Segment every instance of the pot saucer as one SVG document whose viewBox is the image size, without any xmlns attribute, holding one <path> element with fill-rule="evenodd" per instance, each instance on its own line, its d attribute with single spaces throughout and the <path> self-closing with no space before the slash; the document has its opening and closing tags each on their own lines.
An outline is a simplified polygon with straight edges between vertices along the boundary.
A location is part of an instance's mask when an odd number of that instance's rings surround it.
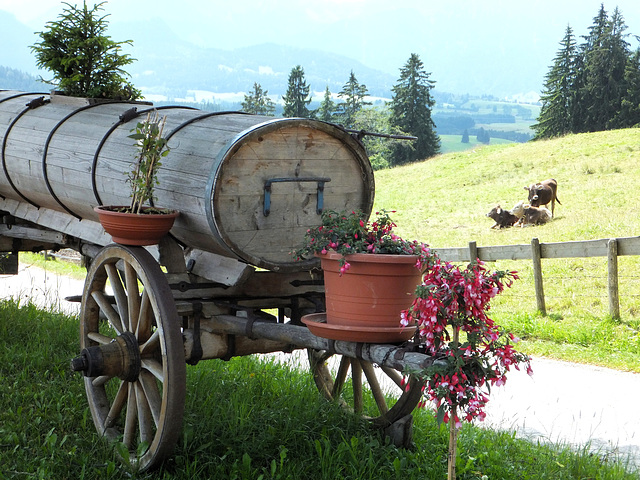
<svg viewBox="0 0 640 480">
<path fill-rule="evenodd" d="M 301 320 L 309 329 L 316 336 L 329 339 L 355 342 L 378 343 L 399 343 L 409 340 L 414 334 L 417 327 L 413 326 L 409 327 L 395 327 L 385 328 L 354 326 L 344 326 L 326 323 L 326 313 L 316 313 L 303 316 Z"/>
</svg>

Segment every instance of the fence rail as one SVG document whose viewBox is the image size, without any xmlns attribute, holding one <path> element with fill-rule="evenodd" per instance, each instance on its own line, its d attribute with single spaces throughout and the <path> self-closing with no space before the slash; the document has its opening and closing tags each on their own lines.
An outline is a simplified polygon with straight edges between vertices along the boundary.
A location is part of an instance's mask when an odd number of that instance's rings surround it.
<svg viewBox="0 0 640 480">
<path fill-rule="evenodd" d="M 456 262 L 467 262 L 477 259 L 486 262 L 501 260 L 532 260 L 533 266 L 535 288 L 537 308 L 542 314 L 546 315 L 542 270 L 542 259 L 601 257 L 607 257 L 609 310 L 611 317 L 620 318 L 618 283 L 618 256 L 633 255 L 640 255 L 640 237 L 615 238 L 580 241 L 545 243 L 540 243 L 537 238 L 533 238 L 530 244 L 478 247 L 475 242 L 470 242 L 468 247 L 448 248 L 437 248 L 433 249 L 442 260 Z"/>
</svg>

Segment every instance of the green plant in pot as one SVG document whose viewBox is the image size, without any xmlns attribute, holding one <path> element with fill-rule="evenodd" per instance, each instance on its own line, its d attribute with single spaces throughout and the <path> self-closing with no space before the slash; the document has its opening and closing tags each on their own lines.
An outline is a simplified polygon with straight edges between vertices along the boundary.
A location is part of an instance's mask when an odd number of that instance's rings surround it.
<svg viewBox="0 0 640 480">
<path fill-rule="evenodd" d="M 386 209 L 377 213 L 377 218 L 371 223 L 362 211 L 342 212 L 327 210 L 322 213 L 322 225 L 307 231 L 303 246 L 293 253 L 299 260 L 314 255 L 320 258 L 324 276 L 326 313 L 307 316 L 305 323 L 320 336 L 341 340 L 380 342 L 396 342 L 406 340 L 415 332 L 415 327 L 400 325 L 400 312 L 408 307 L 414 298 L 414 290 L 421 280 L 423 270 L 429 267 L 437 257 L 424 243 L 404 240 L 393 232 L 395 225 Z"/>
<path fill-rule="evenodd" d="M 100 221 L 106 231 L 111 235 L 114 242 L 129 245 L 154 245 L 171 229 L 176 217 L 180 214 L 176 211 L 152 206 L 155 196 L 155 188 L 159 183 L 157 175 L 161 164 L 161 159 L 167 156 L 170 150 L 167 144 L 167 139 L 162 136 L 167 117 L 160 118 L 159 113 L 155 110 L 148 114 L 145 120 L 138 122 L 129 138 L 134 139 L 137 153 L 131 169 L 127 174 L 127 180 L 131 188 L 131 202 L 129 206 L 99 206 L 94 209 L 99 215 Z"/>
</svg>

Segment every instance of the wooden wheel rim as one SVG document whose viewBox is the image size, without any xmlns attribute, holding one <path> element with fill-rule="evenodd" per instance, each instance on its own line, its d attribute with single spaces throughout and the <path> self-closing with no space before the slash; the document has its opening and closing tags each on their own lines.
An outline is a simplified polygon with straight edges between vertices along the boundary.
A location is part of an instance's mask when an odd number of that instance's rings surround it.
<svg viewBox="0 0 640 480">
<path fill-rule="evenodd" d="M 329 400 L 339 402 L 344 408 L 361 415 L 364 407 L 364 396 L 367 391 L 372 395 L 377 408 L 377 415 L 362 415 L 375 424 L 384 427 L 388 426 L 412 412 L 421 400 L 423 382 L 413 375 L 408 378 L 408 386 L 402 379 L 402 375 L 395 370 L 388 368 L 374 368 L 374 364 L 357 359 L 352 359 L 338 354 L 334 355 L 325 351 L 308 349 L 309 360 L 315 383 L 322 395 Z M 390 400 L 384 393 L 375 371 L 383 372 L 397 387 L 397 399 Z M 335 357 L 338 362 L 335 374 L 327 363 L 331 357 Z M 349 377 L 352 385 L 348 393 L 353 395 L 350 399 L 345 398 Z"/>
<path fill-rule="evenodd" d="M 129 462 L 135 469 L 146 470 L 156 466 L 171 453 L 180 435 L 184 410 L 186 383 L 186 367 L 179 319 L 170 289 L 162 271 L 151 255 L 144 248 L 112 245 L 104 248 L 95 258 L 88 272 L 84 287 L 80 317 L 80 338 L 81 348 L 107 344 L 124 332 L 130 332 L 136 337 L 141 361 L 140 373 L 134 381 L 126 381 L 116 377 L 85 377 L 85 390 L 94 423 L 99 434 L 114 442 L 123 442 L 129 451 Z M 114 303 L 106 291 L 107 279 L 112 286 Z"/>
</svg>

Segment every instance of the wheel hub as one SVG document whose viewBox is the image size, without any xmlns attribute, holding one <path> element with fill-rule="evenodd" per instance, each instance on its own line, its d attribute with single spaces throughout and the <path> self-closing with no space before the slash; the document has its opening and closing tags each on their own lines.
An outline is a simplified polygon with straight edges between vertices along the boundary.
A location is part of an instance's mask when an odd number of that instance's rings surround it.
<svg viewBox="0 0 640 480">
<path fill-rule="evenodd" d="M 139 351 L 137 339 L 131 332 L 125 332 L 107 344 L 88 347 L 82 350 L 80 356 L 73 359 L 71 363 L 71 367 L 73 371 L 82 371 L 85 376 L 90 377 L 104 376 L 117 377 L 123 380 L 131 382 L 137 380 L 139 374 L 141 369 L 141 359 Z"/>
</svg>

